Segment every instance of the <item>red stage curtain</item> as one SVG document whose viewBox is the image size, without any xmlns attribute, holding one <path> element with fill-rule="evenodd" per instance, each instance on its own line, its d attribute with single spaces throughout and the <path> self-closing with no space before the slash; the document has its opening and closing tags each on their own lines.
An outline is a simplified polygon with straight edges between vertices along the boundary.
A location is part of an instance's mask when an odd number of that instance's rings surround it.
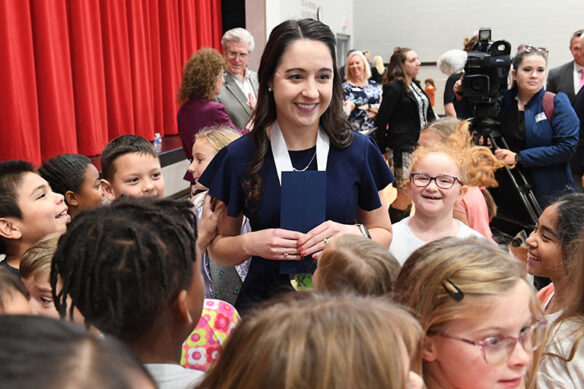
<svg viewBox="0 0 584 389">
<path fill-rule="evenodd" d="M 137 134 L 152 140 L 154 133 L 176 134 L 176 93 L 182 74 L 182 66 L 198 48 L 203 46 L 219 48 L 222 34 L 220 0 L 0 0 L 0 49 L 4 53 L 0 60 L 0 160 L 25 159 L 37 164 L 57 154 L 71 152 L 92 155 L 99 154 L 109 140 L 123 134 Z"/>
</svg>

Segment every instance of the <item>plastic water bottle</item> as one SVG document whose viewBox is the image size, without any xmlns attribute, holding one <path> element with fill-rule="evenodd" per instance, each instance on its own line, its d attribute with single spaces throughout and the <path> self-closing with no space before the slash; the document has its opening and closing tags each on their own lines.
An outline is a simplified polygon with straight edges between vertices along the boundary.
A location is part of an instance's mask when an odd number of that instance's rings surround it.
<svg viewBox="0 0 584 389">
<path fill-rule="evenodd" d="M 155 149 L 157 153 L 160 153 L 162 149 L 162 138 L 160 134 L 161 133 L 155 133 L 154 138 L 153 144 Z"/>
</svg>

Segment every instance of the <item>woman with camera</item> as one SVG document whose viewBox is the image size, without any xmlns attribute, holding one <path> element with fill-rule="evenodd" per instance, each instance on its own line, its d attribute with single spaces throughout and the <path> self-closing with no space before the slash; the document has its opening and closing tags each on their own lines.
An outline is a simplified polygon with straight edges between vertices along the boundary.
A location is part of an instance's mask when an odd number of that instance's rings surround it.
<svg viewBox="0 0 584 389">
<path fill-rule="evenodd" d="M 375 122 L 377 129 L 375 135 L 379 147 L 382 153 L 386 152 L 389 147 L 393 152 L 393 163 L 395 180 L 394 184 L 397 189 L 397 197 L 389 208 L 389 214 L 393 224 L 410 215 L 412 201 L 406 189 L 406 183 L 409 179 L 409 171 L 411 160 L 411 155 L 417 144 L 421 129 L 434 120 L 435 116 L 428 97 L 419 84 L 416 78 L 421 64 L 415 51 L 408 48 L 395 48 L 386 72 L 383 78 L 383 92 L 381 104 Z"/>
<path fill-rule="evenodd" d="M 562 92 L 554 96 L 544 90 L 543 85 L 546 74 L 547 58 L 547 49 L 525 46 L 515 56 L 511 73 L 513 80 L 512 88 L 503 94 L 503 101 L 499 116 L 502 134 L 508 143 L 509 149 L 495 149 L 495 156 L 510 167 L 520 166 L 530 184 L 539 203 L 543 209 L 554 197 L 574 190 L 573 178 L 568 163 L 575 151 L 578 143 L 579 121 L 566 95 Z"/>
</svg>

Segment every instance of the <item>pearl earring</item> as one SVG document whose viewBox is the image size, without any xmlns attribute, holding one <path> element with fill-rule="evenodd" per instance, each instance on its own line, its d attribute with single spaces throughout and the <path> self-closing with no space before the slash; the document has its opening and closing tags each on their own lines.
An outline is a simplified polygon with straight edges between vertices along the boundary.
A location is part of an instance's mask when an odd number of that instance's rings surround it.
<svg viewBox="0 0 584 389">
<path fill-rule="evenodd" d="M 268 91 L 271 92 L 273 91 L 271 87 L 268 87 Z"/>
</svg>

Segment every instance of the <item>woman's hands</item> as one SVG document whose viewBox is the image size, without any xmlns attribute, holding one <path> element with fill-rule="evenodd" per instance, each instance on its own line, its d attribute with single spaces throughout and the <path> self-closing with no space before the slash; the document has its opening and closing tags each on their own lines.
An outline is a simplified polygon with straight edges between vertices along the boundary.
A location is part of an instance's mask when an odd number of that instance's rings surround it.
<svg viewBox="0 0 584 389">
<path fill-rule="evenodd" d="M 496 158 L 503 162 L 506 166 L 510 168 L 514 168 L 516 164 L 516 153 L 506 149 L 496 149 L 494 152 Z"/>
<path fill-rule="evenodd" d="M 355 103 L 349 100 L 345 100 L 343 104 L 343 108 L 346 115 L 348 116 L 355 108 Z"/>
<path fill-rule="evenodd" d="M 301 257 L 298 246 L 299 240 L 305 235 L 299 232 L 277 228 L 272 229 L 266 229 L 248 233 L 243 235 L 246 239 L 245 246 L 246 250 L 253 255 L 268 259 L 277 260 L 300 260 Z"/>
<path fill-rule="evenodd" d="M 301 256 L 308 256 L 312 254 L 315 258 L 319 256 L 326 246 L 329 240 L 338 235 L 343 234 L 352 234 L 361 235 L 359 228 L 355 225 L 347 225 L 334 222 L 329 220 L 322 223 L 311 230 L 300 239 L 298 241 L 298 249 Z"/>
</svg>

